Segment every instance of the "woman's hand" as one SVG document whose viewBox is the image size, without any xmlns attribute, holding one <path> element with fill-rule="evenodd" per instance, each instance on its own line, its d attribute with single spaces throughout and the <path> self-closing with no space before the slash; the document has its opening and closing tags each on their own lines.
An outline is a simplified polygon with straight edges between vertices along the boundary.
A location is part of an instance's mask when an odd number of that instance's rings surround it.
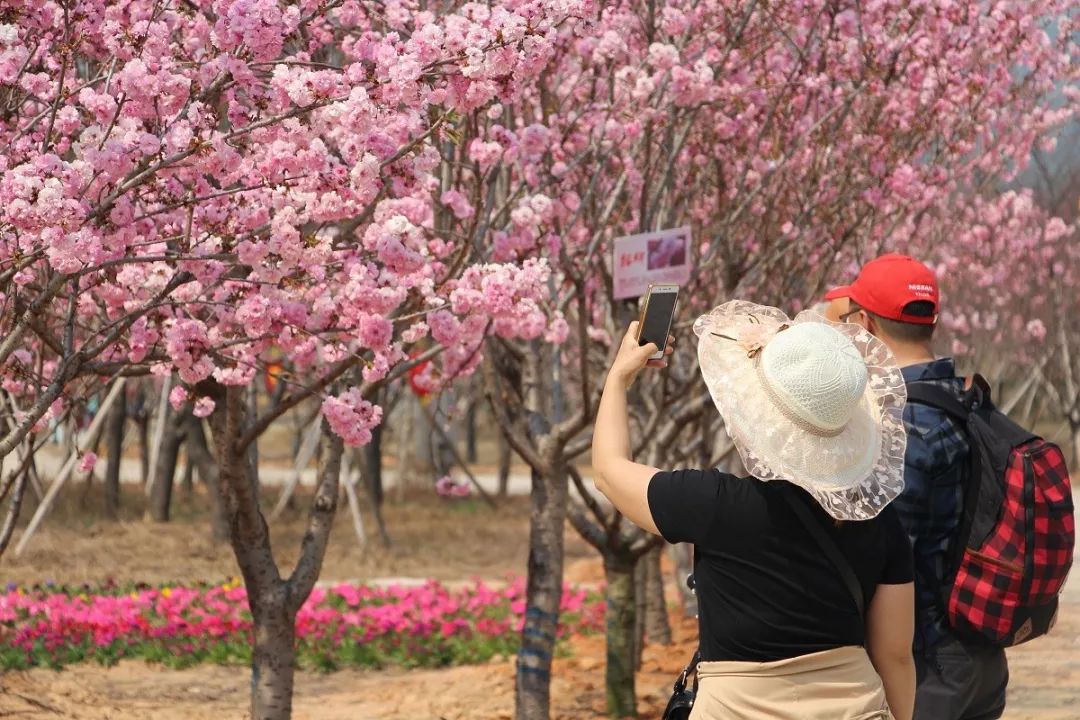
<svg viewBox="0 0 1080 720">
<path fill-rule="evenodd" d="M 674 337 L 669 335 L 663 359 L 655 360 L 650 360 L 650 356 L 657 354 L 658 348 L 655 343 L 650 343 L 644 346 L 639 346 L 637 338 L 639 322 L 635 321 L 630 324 L 629 328 L 622 341 L 615 359 L 609 372 L 609 380 L 614 380 L 626 388 L 630 387 L 642 369 L 646 367 L 667 367 L 666 357 L 673 353 Z"/>
</svg>

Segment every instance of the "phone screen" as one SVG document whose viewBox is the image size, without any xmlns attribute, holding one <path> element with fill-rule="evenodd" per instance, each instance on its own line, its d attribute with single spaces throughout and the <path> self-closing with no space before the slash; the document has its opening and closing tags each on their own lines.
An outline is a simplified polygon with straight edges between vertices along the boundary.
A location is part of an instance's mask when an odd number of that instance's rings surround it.
<svg viewBox="0 0 1080 720">
<path fill-rule="evenodd" d="M 677 292 L 659 292 L 650 295 L 645 315 L 639 337 L 639 344 L 643 346 L 649 343 L 655 343 L 661 352 L 665 349 L 672 319 L 677 301 Z"/>
</svg>

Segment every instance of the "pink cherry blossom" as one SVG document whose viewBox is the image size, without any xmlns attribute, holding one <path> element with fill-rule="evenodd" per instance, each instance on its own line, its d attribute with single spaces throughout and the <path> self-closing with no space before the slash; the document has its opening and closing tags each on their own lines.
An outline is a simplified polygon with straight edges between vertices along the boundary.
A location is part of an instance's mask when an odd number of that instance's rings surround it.
<svg viewBox="0 0 1080 720">
<path fill-rule="evenodd" d="M 342 437 L 346 444 L 353 446 L 362 446 L 371 441 L 371 429 L 380 423 L 383 409 L 363 399 L 359 389 L 353 388 L 336 397 L 327 397 L 322 403 L 322 412 L 333 431 Z"/>
<path fill-rule="evenodd" d="M 181 386 L 176 386 L 169 392 L 169 401 L 173 408 L 179 412 L 187 402 L 189 397 L 187 390 Z"/>
<path fill-rule="evenodd" d="M 208 417 L 212 414 L 215 407 L 215 403 L 212 399 L 205 397 L 200 397 L 195 403 L 192 412 L 195 417 L 202 418 Z"/>
<path fill-rule="evenodd" d="M 98 459 L 97 454 L 91 451 L 86 451 L 81 457 L 78 468 L 80 473 L 90 473 L 94 468 Z"/>
</svg>

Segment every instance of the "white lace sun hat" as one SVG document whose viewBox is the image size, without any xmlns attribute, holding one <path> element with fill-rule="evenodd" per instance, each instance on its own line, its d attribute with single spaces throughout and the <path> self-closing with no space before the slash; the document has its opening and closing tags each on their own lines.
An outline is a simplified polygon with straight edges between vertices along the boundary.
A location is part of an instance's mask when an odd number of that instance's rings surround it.
<svg viewBox="0 0 1080 720">
<path fill-rule="evenodd" d="M 843 520 L 866 520 L 875 516 L 903 490 L 903 462 L 907 436 L 901 419 L 907 393 L 900 370 L 887 346 L 855 323 L 834 324 L 815 312 L 805 311 L 791 320 L 781 310 L 744 301 L 731 301 L 700 317 L 693 327 L 699 339 L 698 354 L 702 375 L 749 474 L 763 481 L 785 479 L 807 490 L 832 517 Z"/>
</svg>

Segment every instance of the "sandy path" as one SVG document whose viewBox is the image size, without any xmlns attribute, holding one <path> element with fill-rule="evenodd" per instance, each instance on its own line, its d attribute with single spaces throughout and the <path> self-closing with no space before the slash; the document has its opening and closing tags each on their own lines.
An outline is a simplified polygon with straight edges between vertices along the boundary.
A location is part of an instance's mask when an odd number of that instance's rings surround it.
<svg viewBox="0 0 1080 720">
<path fill-rule="evenodd" d="M 248 717 L 245 711 L 248 675 L 245 669 L 208 666 L 176 671 L 132 661 L 107 669 L 92 665 L 75 666 L 59 673 L 42 669 L 8 674 L 0 678 L 0 716 L 31 720 L 82 718 L 92 720 L 240 720 Z M 299 673 L 293 718 L 301 720 L 507 720 L 512 717 L 514 675 L 512 659 L 486 665 L 415 671 L 346 670 L 331 674 Z M 1012 678 L 1006 720 L 1075 720 L 1080 717 L 1080 601 L 1064 604 L 1060 623 L 1051 636 L 1010 651 Z M 553 688 L 554 720 L 574 720 L 603 717 L 603 638 L 596 636 L 572 640 L 572 656 L 557 660 Z M 693 648 L 694 622 L 675 619 L 676 644 L 669 647 L 651 646 L 646 649 L 643 671 L 637 679 L 642 718 L 658 718 L 673 678 Z"/>
</svg>

